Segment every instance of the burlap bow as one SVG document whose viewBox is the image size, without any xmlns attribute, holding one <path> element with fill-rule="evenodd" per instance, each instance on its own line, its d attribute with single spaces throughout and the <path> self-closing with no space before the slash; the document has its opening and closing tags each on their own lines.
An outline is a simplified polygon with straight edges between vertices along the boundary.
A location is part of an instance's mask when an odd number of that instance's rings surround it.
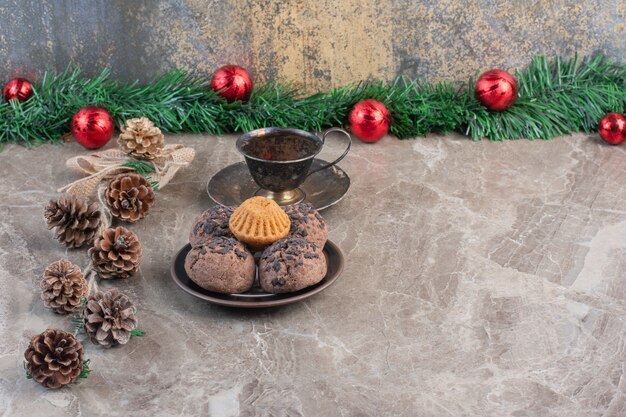
<svg viewBox="0 0 626 417">
<path fill-rule="evenodd" d="M 90 196 L 97 188 L 99 183 L 103 180 L 111 178 L 119 174 L 135 171 L 133 167 L 123 166 L 134 159 L 120 149 L 110 149 L 85 156 L 77 156 L 69 159 L 66 163 L 67 167 L 88 175 L 59 189 L 58 192 L 67 192 L 81 196 Z M 160 156 L 150 161 L 157 172 L 150 173 L 151 181 L 156 181 L 160 189 L 166 186 L 171 180 L 179 169 L 189 166 L 195 156 L 195 150 L 179 144 L 170 144 L 163 148 Z"/>
</svg>

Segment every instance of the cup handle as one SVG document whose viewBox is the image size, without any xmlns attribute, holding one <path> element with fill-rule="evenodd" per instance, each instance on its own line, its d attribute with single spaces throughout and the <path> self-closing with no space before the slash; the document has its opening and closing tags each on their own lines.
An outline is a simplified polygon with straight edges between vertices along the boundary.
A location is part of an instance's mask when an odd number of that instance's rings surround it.
<svg viewBox="0 0 626 417">
<path fill-rule="evenodd" d="M 335 165 L 341 161 L 348 153 L 351 147 L 352 141 L 351 136 L 348 132 L 343 129 L 339 128 L 331 128 L 326 130 L 323 135 L 321 139 L 323 143 L 325 143 L 325 139 L 328 134 L 335 132 L 339 132 L 347 136 L 348 140 L 348 145 L 344 152 L 334 161 L 330 163 L 325 164 L 311 171 L 307 175 L 307 177 L 314 173 L 318 172 L 331 167 Z"/>
</svg>

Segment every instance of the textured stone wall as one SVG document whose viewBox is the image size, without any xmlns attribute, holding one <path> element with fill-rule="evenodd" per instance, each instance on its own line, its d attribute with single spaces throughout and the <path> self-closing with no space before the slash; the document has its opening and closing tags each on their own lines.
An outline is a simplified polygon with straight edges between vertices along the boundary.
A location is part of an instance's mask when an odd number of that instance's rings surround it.
<svg viewBox="0 0 626 417">
<path fill-rule="evenodd" d="M 146 80 L 160 71 L 180 67 L 209 75 L 220 65 L 233 62 L 247 67 L 257 80 L 296 81 L 310 89 L 325 89 L 366 78 L 391 79 L 400 74 L 412 77 L 426 77 L 431 80 L 465 80 L 477 70 L 495 67 L 511 68 L 523 65 L 535 54 L 560 55 L 603 53 L 621 59 L 626 51 L 626 0 L 577 1 L 573 0 L 418 0 L 290 0 L 280 1 L 258 0 L 165 0 L 157 1 L 99 0 L 1 0 L 0 5 L 0 60 L 3 79 L 22 74 L 33 77 L 46 68 L 63 69 L 72 61 L 91 74 L 108 65 L 116 77 L 126 80 Z"/>
</svg>

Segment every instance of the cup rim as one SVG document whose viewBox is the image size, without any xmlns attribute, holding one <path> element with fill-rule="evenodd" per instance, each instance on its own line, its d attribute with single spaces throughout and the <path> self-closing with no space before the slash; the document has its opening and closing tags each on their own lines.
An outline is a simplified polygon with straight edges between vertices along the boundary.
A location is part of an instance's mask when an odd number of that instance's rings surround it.
<svg viewBox="0 0 626 417">
<path fill-rule="evenodd" d="M 321 152 L 324 142 L 316 135 L 310 132 L 299 129 L 293 128 L 269 127 L 257 129 L 245 133 L 237 138 L 236 145 L 237 151 L 246 158 L 262 162 L 268 162 L 282 164 L 301 162 L 312 159 Z M 285 161 L 266 159 L 250 155 L 244 152 L 242 148 L 244 142 L 249 139 L 255 137 L 273 134 L 271 133 L 292 134 L 306 137 L 315 141 L 319 144 L 319 146 L 316 152 L 308 156 L 298 159 L 289 160 Z"/>
</svg>

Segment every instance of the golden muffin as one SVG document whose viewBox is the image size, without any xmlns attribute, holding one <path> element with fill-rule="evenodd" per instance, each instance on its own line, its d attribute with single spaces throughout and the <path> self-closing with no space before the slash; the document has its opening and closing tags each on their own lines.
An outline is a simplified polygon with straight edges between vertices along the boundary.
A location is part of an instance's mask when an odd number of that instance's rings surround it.
<svg viewBox="0 0 626 417">
<path fill-rule="evenodd" d="M 243 202 L 232 214 L 229 221 L 229 226 L 230 230 L 235 237 L 255 250 L 260 250 L 276 241 L 285 237 L 289 233 L 291 224 L 289 217 L 281 207 L 273 200 L 263 197 L 252 197 Z"/>
</svg>

